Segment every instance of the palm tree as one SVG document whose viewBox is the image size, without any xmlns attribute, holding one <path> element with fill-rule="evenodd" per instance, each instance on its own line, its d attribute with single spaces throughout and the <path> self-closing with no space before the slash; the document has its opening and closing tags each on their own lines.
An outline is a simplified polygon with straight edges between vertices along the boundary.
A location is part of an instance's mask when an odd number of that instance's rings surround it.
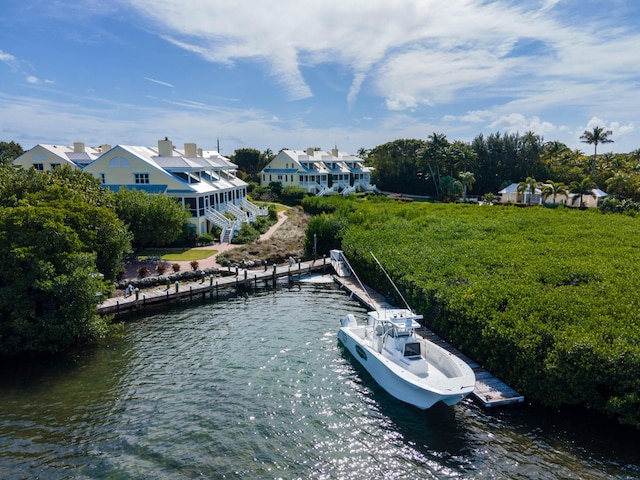
<svg viewBox="0 0 640 480">
<path fill-rule="evenodd" d="M 581 209 L 583 206 L 583 195 L 589 195 L 595 198 L 595 194 L 594 190 L 597 186 L 591 179 L 590 177 L 586 177 L 580 182 L 573 182 L 570 187 L 569 191 L 577 196 L 575 196 L 572 202 L 573 204 L 579 197 L 580 201 L 579 206 Z"/>
<path fill-rule="evenodd" d="M 607 138 L 614 133 L 610 130 L 605 130 L 604 127 L 595 126 L 592 131 L 586 130 L 584 132 L 580 137 L 582 142 L 594 145 L 594 155 L 592 167 L 592 175 L 595 171 L 597 162 L 597 148 L 598 144 L 607 143 L 613 143 L 613 139 Z"/>
<path fill-rule="evenodd" d="M 540 183 L 536 181 L 534 177 L 527 177 L 524 181 L 519 183 L 517 189 L 517 193 L 525 195 L 529 191 L 529 195 L 527 199 L 527 204 L 530 205 L 532 195 L 535 195 L 536 188 L 540 187 Z"/>
<path fill-rule="evenodd" d="M 619 196 L 622 196 L 624 192 L 631 184 L 631 179 L 627 174 L 617 173 L 605 181 L 607 186 L 607 192 L 614 193 Z"/>
<path fill-rule="evenodd" d="M 464 189 L 463 198 L 466 202 L 467 194 L 468 190 L 471 190 L 476 180 L 473 172 L 468 172 L 459 172 L 459 179 L 462 184 Z"/>
<path fill-rule="evenodd" d="M 556 204 L 556 196 L 568 193 L 567 192 L 567 187 L 564 183 L 560 182 L 554 182 L 548 179 L 546 183 L 542 189 L 542 194 L 543 198 L 547 198 L 549 196 L 553 196 L 553 203 Z"/>
</svg>

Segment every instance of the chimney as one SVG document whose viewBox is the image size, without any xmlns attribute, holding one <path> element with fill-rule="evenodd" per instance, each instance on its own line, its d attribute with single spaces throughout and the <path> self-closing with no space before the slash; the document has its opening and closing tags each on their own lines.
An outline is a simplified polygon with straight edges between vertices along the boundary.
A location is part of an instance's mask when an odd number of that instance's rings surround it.
<svg viewBox="0 0 640 480">
<path fill-rule="evenodd" d="M 308 156 L 313 156 L 314 154 L 315 149 L 312 147 L 310 147 L 306 149 L 306 152 Z"/>
<path fill-rule="evenodd" d="M 194 143 L 185 143 L 184 145 L 184 149 L 185 157 L 189 158 L 193 158 L 197 156 L 197 151 L 196 144 Z"/>
<path fill-rule="evenodd" d="M 203 156 L 203 152 L 202 148 L 198 148 L 197 151 L 197 155 L 198 157 L 202 157 Z"/>
<path fill-rule="evenodd" d="M 166 136 L 164 140 L 159 140 L 158 143 L 158 148 L 159 156 L 166 156 L 168 157 L 173 156 L 173 146 L 171 141 L 170 141 Z"/>
<path fill-rule="evenodd" d="M 335 146 L 331 151 L 331 155 L 334 157 L 338 157 L 339 153 L 337 146 Z"/>
<path fill-rule="evenodd" d="M 80 142 L 74 142 L 74 153 L 84 153 L 85 151 L 85 147 L 84 143 Z"/>
<path fill-rule="evenodd" d="M 100 148 L 100 152 L 102 153 L 106 153 L 107 151 L 111 149 L 111 145 L 107 144 L 102 144 Z"/>
</svg>

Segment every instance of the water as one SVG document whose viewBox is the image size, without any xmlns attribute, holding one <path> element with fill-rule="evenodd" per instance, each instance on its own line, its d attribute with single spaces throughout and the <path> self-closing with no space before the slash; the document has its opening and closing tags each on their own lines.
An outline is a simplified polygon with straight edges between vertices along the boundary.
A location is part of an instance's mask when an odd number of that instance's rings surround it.
<svg viewBox="0 0 640 480">
<path fill-rule="evenodd" d="M 444 478 L 519 479 L 577 479 L 640 478 L 639 434 L 578 413 L 555 413 L 523 405 L 487 411 L 468 400 L 453 407 L 437 406 L 425 412 L 401 403 L 387 395 L 338 344 L 336 336 L 340 316 L 351 312 L 363 320 L 365 311 L 334 285 L 301 285 L 242 298 L 175 309 L 129 322 L 124 339 L 45 362 L 5 367 L 0 374 L 0 478 L 215 479 L 310 479 L 407 479 Z"/>
</svg>

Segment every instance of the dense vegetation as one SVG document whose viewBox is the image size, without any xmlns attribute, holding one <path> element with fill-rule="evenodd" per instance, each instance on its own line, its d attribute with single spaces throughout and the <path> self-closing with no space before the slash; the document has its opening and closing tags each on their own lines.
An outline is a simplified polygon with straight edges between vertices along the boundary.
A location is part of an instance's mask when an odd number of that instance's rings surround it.
<svg viewBox="0 0 640 480">
<path fill-rule="evenodd" d="M 170 244 L 180 237 L 191 214 L 175 198 L 164 195 L 153 195 L 141 190 L 131 190 L 122 187 L 115 195 L 115 209 L 119 218 L 123 220 L 133 235 L 132 243 L 134 249 L 138 250 L 153 247 L 164 246 Z"/>
<path fill-rule="evenodd" d="M 328 210 L 335 210 L 333 214 L 321 213 L 318 234 L 328 225 L 341 225 L 342 248 L 363 281 L 388 294 L 394 294 L 369 252 L 377 256 L 404 293 L 412 307 L 424 314 L 430 326 L 531 399 L 551 407 L 581 405 L 614 417 L 622 423 L 640 426 L 640 299 L 637 293 L 640 286 L 640 270 L 636 266 L 640 258 L 639 219 L 621 215 L 603 215 L 598 211 L 581 211 L 565 208 L 552 209 L 417 203 L 407 204 L 370 199 L 345 200 L 336 210 L 336 199 L 327 200 Z M 309 208 L 320 212 L 322 200 L 307 200 Z M 306 238 L 312 237 L 314 227 L 311 223 Z"/>
<path fill-rule="evenodd" d="M 636 175 L 640 157 L 640 149 L 624 154 L 605 153 L 588 155 L 578 150 L 572 150 L 559 141 L 545 142 L 542 137 L 532 132 L 504 134 L 497 132 L 487 136 L 479 135 L 471 142 L 449 141 L 444 134 L 433 133 L 426 139 L 401 139 L 386 143 L 361 153 L 369 166 L 373 167 L 372 182 L 384 191 L 428 196 L 437 199 L 450 199 L 461 196 L 459 192 L 468 180 L 473 179 L 467 189 L 474 195 L 494 194 L 511 183 L 518 183 L 529 177 L 540 182 L 552 181 L 565 186 L 581 182 L 587 177 L 599 188 L 613 195 L 640 201 L 640 176 Z M 586 131 L 582 137 L 584 142 L 596 145 L 613 141 L 607 136 L 612 133 L 595 126 L 592 132 Z"/>
<path fill-rule="evenodd" d="M 125 226 L 115 213 L 112 193 L 100 187 L 99 181 L 89 174 L 63 167 L 49 174 L 0 166 L 0 254 L 3 264 L 0 274 L 0 355 L 28 352 L 52 352 L 69 346 L 81 340 L 93 340 L 106 334 L 112 328 L 108 319 L 96 315 L 96 305 L 100 294 L 107 294 L 112 288 L 112 282 L 120 270 L 124 253 L 130 250 L 130 235 Z"/>
</svg>

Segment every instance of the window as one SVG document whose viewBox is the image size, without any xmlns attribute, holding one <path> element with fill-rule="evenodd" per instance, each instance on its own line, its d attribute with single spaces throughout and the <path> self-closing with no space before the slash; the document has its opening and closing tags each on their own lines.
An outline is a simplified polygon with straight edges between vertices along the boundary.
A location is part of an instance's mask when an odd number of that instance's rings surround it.
<svg viewBox="0 0 640 480">
<path fill-rule="evenodd" d="M 147 173 L 135 173 L 134 176 L 135 184 L 148 184 L 150 183 L 149 178 L 149 174 Z"/>
<path fill-rule="evenodd" d="M 407 343 L 405 346 L 404 356 L 419 356 L 420 354 L 420 344 L 418 343 Z"/>
<path fill-rule="evenodd" d="M 41 171 L 45 170 L 44 169 L 44 165 L 41 163 L 34 163 L 33 166 L 36 170 Z"/>
<path fill-rule="evenodd" d="M 101 184 L 105 184 L 106 182 L 106 177 L 105 173 L 100 173 L 99 175 L 99 179 Z"/>
<path fill-rule="evenodd" d="M 51 166 L 51 170 L 56 169 L 61 167 L 61 164 L 59 163 L 52 163 L 50 164 Z"/>
</svg>

